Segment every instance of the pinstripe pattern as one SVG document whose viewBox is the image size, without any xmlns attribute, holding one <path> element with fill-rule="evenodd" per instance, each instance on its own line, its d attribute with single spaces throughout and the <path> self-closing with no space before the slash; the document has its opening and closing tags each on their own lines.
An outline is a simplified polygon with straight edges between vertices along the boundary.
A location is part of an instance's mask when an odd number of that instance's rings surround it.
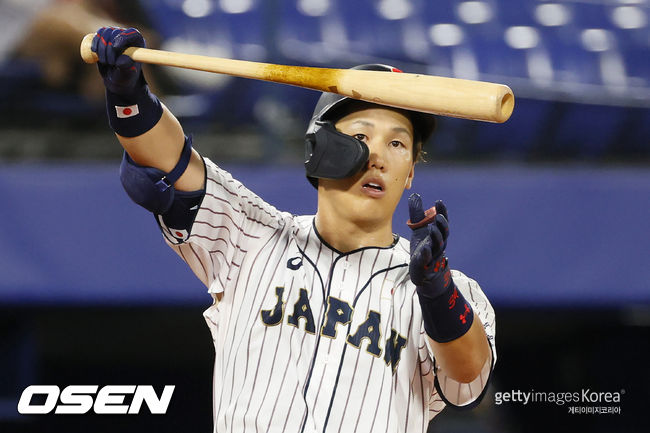
<svg viewBox="0 0 650 433">
<path fill-rule="evenodd" d="M 343 254 L 330 247 L 315 230 L 312 216 L 292 216 L 266 203 L 207 159 L 206 193 L 187 241 L 181 242 L 169 235 L 173 229 L 160 225 L 166 240 L 206 286 L 215 302 L 203 313 L 212 335 L 216 352 L 213 385 L 214 432 L 360 432 L 425 432 L 430 419 L 442 410 L 445 404 L 434 386 L 434 362 L 423 327 L 417 296 L 408 276 L 409 244 L 405 239 L 397 239 L 392 246 L 383 248 L 369 247 Z M 454 270 L 454 280 L 483 324 L 494 348 L 494 312 L 477 283 Z M 443 374 L 438 375 L 445 397 L 454 404 L 479 395 L 489 375 L 489 364 L 475 384 L 456 385 Z M 406 341 L 403 346 L 394 346 L 393 335 L 400 335 Z M 299 319 L 289 324 L 290 314 Z M 342 307 L 328 309 L 331 302 Z M 315 332 L 307 332 L 309 321 Z M 355 335 L 354 345 L 347 338 Z"/>
</svg>

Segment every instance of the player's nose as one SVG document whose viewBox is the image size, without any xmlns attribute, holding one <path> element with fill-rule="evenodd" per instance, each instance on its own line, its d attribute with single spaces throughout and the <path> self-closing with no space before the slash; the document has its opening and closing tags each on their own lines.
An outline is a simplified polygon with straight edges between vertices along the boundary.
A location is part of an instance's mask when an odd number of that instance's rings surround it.
<svg viewBox="0 0 650 433">
<path fill-rule="evenodd" d="M 385 169 L 385 156 L 384 154 L 385 150 L 384 146 L 379 145 L 376 140 L 372 140 L 367 143 L 369 150 L 368 168 L 375 168 L 381 170 Z"/>
</svg>

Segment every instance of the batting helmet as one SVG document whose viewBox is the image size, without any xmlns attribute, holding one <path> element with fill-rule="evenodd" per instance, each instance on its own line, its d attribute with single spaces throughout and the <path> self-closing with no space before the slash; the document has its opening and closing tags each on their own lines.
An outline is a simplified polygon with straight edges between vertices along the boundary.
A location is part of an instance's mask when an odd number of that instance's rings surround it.
<svg viewBox="0 0 650 433">
<path fill-rule="evenodd" d="M 369 150 L 366 144 L 350 136 L 340 133 L 335 129 L 334 124 L 344 111 L 345 107 L 356 100 L 339 94 L 323 92 L 317 103 L 306 133 L 305 154 L 306 177 L 315 188 L 318 184 L 317 178 L 341 179 L 351 176 L 360 171 L 367 162 L 369 157 Z M 430 114 L 412 111 L 404 110 L 411 121 L 414 131 L 414 145 L 423 144 L 430 138 L 435 126 L 435 117 Z M 377 64 L 366 64 L 350 68 L 357 70 L 364 70 L 394 72 L 403 72 L 398 69 L 389 65 Z"/>
</svg>

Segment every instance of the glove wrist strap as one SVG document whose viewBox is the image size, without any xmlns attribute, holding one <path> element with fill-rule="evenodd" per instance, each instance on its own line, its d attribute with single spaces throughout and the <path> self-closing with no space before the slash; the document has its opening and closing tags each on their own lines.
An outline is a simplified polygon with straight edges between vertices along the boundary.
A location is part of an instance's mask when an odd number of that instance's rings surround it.
<svg viewBox="0 0 650 433">
<path fill-rule="evenodd" d="M 417 289 L 418 296 L 422 311 L 424 326 L 427 335 L 435 341 L 441 343 L 452 341 L 464 335 L 470 328 L 473 322 L 474 315 L 471 307 L 455 284 L 452 282 L 444 293 L 434 298 L 425 295 L 426 288 L 418 286 Z"/>
<path fill-rule="evenodd" d="M 162 104 L 155 95 L 151 93 L 148 86 L 145 84 L 139 87 L 137 91 L 127 97 L 106 90 L 106 107 L 110 126 L 114 132 L 123 137 L 136 137 L 148 131 L 156 125 L 162 116 Z"/>
</svg>

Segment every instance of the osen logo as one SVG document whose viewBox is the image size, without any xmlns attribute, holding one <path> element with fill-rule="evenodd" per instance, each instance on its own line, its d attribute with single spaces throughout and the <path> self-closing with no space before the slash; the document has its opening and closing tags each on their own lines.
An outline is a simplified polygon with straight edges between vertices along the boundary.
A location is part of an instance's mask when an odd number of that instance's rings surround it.
<svg viewBox="0 0 650 433">
<path fill-rule="evenodd" d="M 97 385 L 71 385 L 66 387 L 61 391 L 57 385 L 30 385 L 23 391 L 18 404 L 18 412 L 26 415 L 47 414 L 55 410 L 55 414 L 86 414 L 92 409 L 95 414 L 138 414 L 144 402 L 152 414 L 166 414 L 175 386 L 171 385 L 165 386 L 159 398 L 152 385 L 108 385 L 101 388 Z M 126 396 L 133 394 L 129 404 L 125 403 Z M 45 396 L 44 403 L 41 398 L 36 398 L 38 402 L 34 402 L 34 396 Z"/>
</svg>

